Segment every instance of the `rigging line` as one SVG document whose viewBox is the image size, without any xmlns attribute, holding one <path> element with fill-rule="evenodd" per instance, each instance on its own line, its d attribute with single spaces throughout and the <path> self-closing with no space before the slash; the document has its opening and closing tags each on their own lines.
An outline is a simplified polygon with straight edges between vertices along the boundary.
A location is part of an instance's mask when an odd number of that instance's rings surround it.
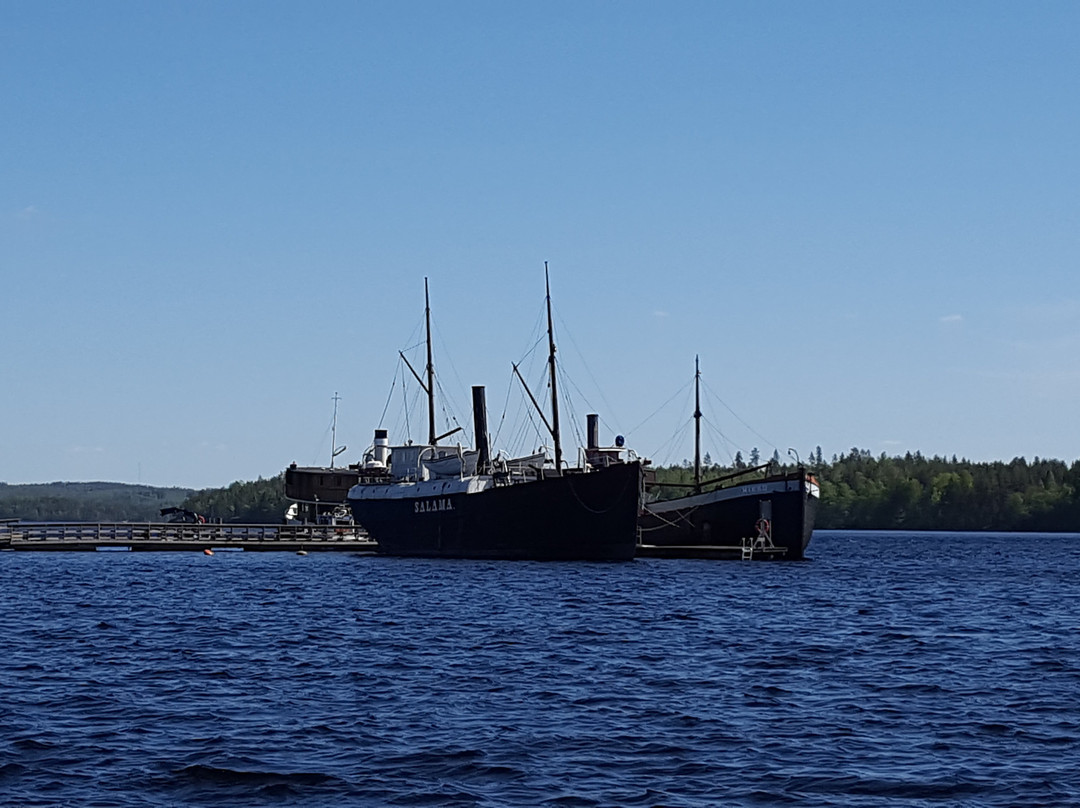
<svg viewBox="0 0 1080 808">
<path fill-rule="evenodd" d="M 565 371 L 561 365 L 559 368 L 560 378 L 563 384 L 563 389 L 569 392 L 568 388 L 572 387 L 577 394 L 590 409 L 596 410 L 597 408 L 591 403 L 586 395 L 576 383 Z M 568 402 L 571 400 L 569 396 L 565 396 Z"/>
<path fill-rule="evenodd" d="M 511 451 L 513 455 L 525 454 L 530 451 L 530 446 L 536 444 L 532 439 L 527 443 L 529 433 L 534 434 L 541 439 L 538 422 L 534 420 L 536 416 L 531 402 L 527 401 L 524 394 L 519 394 L 517 410 L 513 422 L 517 425 L 511 436 Z"/>
<path fill-rule="evenodd" d="M 546 425 L 541 428 L 541 418 L 537 411 L 530 401 L 527 401 L 524 391 L 520 391 L 518 413 L 524 411 L 525 415 L 517 432 L 517 437 L 523 444 L 530 425 L 537 438 L 542 442 L 550 437 Z M 549 393 L 550 385 L 548 381 L 542 387 L 537 384 L 536 388 Z M 546 368 L 544 374 L 544 379 L 547 379 Z"/>
<path fill-rule="evenodd" d="M 674 393 L 673 395 L 650 414 L 647 418 L 632 429 L 628 431 L 628 435 L 634 433 L 648 422 L 673 401 L 678 396 L 686 390 L 692 385 L 693 380 L 691 379 Z"/>
<path fill-rule="evenodd" d="M 541 327 L 546 318 L 546 307 L 541 307 L 533 326 L 529 333 L 536 336 L 536 340 L 531 347 L 529 347 L 516 364 L 521 365 L 527 357 L 533 353 L 538 345 L 545 341 L 547 335 L 546 326 Z"/>
<path fill-rule="evenodd" d="M 491 445 L 498 445 L 498 439 L 507 415 L 510 395 L 515 381 L 513 372 L 511 370 L 509 381 L 506 390 L 506 396 L 503 409 L 495 435 L 491 442 Z"/>
<path fill-rule="evenodd" d="M 465 438 L 466 446 L 474 445 L 470 436 L 470 432 L 458 421 L 452 412 L 443 407 L 441 409 L 444 420 L 443 431 L 455 434 L 460 430 L 461 434 L 458 438 L 457 443 L 461 443 L 461 437 Z"/>
<path fill-rule="evenodd" d="M 778 450 L 778 447 L 770 440 L 756 431 L 747 423 L 721 398 L 710 388 L 708 384 L 703 382 L 702 386 L 734 416 L 739 422 L 760 439 Z"/>
<path fill-rule="evenodd" d="M 726 453 L 729 459 L 734 463 L 734 456 L 730 447 L 734 447 L 739 451 L 743 451 L 743 448 L 733 439 L 728 436 L 708 419 L 703 417 L 703 421 L 714 441 L 717 449 Z M 720 437 L 717 442 L 716 436 Z"/>
<path fill-rule="evenodd" d="M 535 412 L 529 408 L 525 408 L 526 416 L 528 420 L 528 425 L 532 426 L 533 430 L 540 439 L 543 440 L 543 434 L 540 429 Z M 525 425 L 523 423 L 521 438 L 524 442 Z"/>
<path fill-rule="evenodd" d="M 656 452 L 652 453 L 652 456 L 658 458 L 658 465 L 669 465 L 674 453 L 674 449 L 676 444 L 684 435 L 691 425 L 691 420 L 688 420 L 678 428 L 667 441 L 658 448 Z"/>
<path fill-rule="evenodd" d="M 528 358 L 533 355 L 536 349 L 542 342 L 546 340 L 546 333 L 539 337 L 535 343 L 523 354 L 517 363 L 519 366 Z"/>
<path fill-rule="evenodd" d="M 600 422 L 606 429 L 614 434 L 622 434 L 618 424 L 608 420 L 603 414 L 598 412 L 596 408 L 577 384 L 560 367 L 560 378 L 563 384 L 563 390 L 568 392 L 571 387 L 587 406 L 591 410 L 599 415 Z M 568 397 L 565 400 L 575 419 L 572 424 L 576 438 L 581 446 L 586 445 L 581 430 L 581 423 L 578 419 L 572 398 Z"/>
<path fill-rule="evenodd" d="M 378 428 L 382 428 L 388 408 L 390 404 L 397 381 L 398 371 L 401 369 L 402 363 L 400 359 L 396 365 L 391 387 L 381 415 L 378 424 Z"/>
<path fill-rule="evenodd" d="M 565 397 L 566 405 L 570 415 L 571 430 L 578 447 L 587 447 L 587 438 L 584 431 L 585 421 L 581 416 L 572 396 L 568 395 L 570 386 L 579 391 L 581 398 L 589 409 L 596 410 L 576 385 L 565 372 L 560 369 L 560 377 L 565 383 L 562 389 L 568 393 Z"/>
<path fill-rule="evenodd" d="M 536 362 L 540 359 L 536 351 L 537 347 L 547 344 L 546 309 L 546 305 L 541 307 L 530 333 L 536 337 L 535 341 L 521 357 L 517 363 L 520 371 L 528 359 L 527 369 L 524 374 L 527 378 L 534 371 Z M 548 358 L 545 350 L 542 360 L 546 371 Z"/>
<path fill-rule="evenodd" d="M 316 451 L 311 456 L 315 458 L 311 464 L 313 466 L 318 466 L 319 464 L 318 458 L 323 456 L 326 439 L 331 431 L 331 427 L 329 424 L 321 437 L 321 438 Z"/>
<path fill-rule="evenodd" d="M 670 453 L 674 454 L 675 442 L 677 438 L 681 438 L 693 423 L 692 417 L 679 423 L 672 437 L 664 446 Z M 690 403 L 694 400 L 692 394 L 693 392 L 692 379 L 673 395 L 661 408 L 665 407 L 677 396 L 681 393 L 684 393 L 686 397 L 686 402 L 679 410 L 683 412 L 691 411 Z M 653 456 L 662 457 L 658 453 Z"/>
<path fill-rule="evenodd" d="M 570 422 L 570 430 L 578 447 L 584 446 L 585 442 L 582 435 L 579 416 L 576 409 L 573 405 L 572 401 L 568 400 L 565 405 L 568 411 Z"/>
<path fill-rule="evenodd" d="M 435 385 L 437 390 L 440 394 L 440 407 L 446 417 L 453 421 L 454 424 L 460 425 L 456 413 L 453 399 L 441 384 L 437 375 L 435 378 Z"/>
<path fill-rule="evenodd" d="M 324 456 L 324 448 L 326 445 L 326 438 L 332 433 L 334 424 L 334 418 L 332 417 L 320 439 L 317 450 L 312 456 L 315 458 L 311 464 L 313 466 L 318 466 L 319 464 L 318 458 Z M 333 451 L 336 447 L 331 446 L 331 451 Z"/>
<path fill-rule="evenodd" d="M 411 421 L 409 413 L 408 398 L 406 390 L 407 385 L 403 382 L 402 387 L 403 403 L 404 415 L 405 423 L 404 423 L 407 441 L 411 444 L 412 443 L 411 432 Z"/>
<path fill-rule="evenodd" d="M 449 364 L 453 377 L 456 381 L 458 386 L 455 395 L 459 394 L 466 395 L 468 388 L 463 382 L 457 369 L 452 357 L 452 353 L 448 350 L 446 341 L 442 334 L 437 321 L 433 320 L 433 327 L 438 338 L 440 347 L 442 352 L 440 355 Z M 464 408 L 460 407 L 460 400 L 452 400 L 440 384 L 440 390 L 442 390 L 445 398 L 449 400 L 454 409 L 458 411 L 464 411 Z"/>
<path fill-rule="evenodd" d="M 727 435 L 723 430 L 708 417 L 702 414 L 702 422 L 712 434 L 741 450 L 745 448 L 736 440 L 732 437 Z"/>
<path fill-rule="evenodd" d="M 569 339 L 571 344 L 574 349 L 586 372 L 590 377 L 592 383 L 598 392 L 603 403 L 606 411 L 612 413 L 612 418 L 617 424 L 620 419 L 616 416 L 615 409 L 611 405 L 604 394 L 603 388 L 599 383 L 592 371 L 584 355 L 577 344 L 572 331 L 567 325 L 563 319 L 558 309 L 554 307 L 555 315 L 561 326 L 560 334 L 565 333 Z"/>
<path fill-rule="evenodd" d="M 420 432 L 421 435 L 425 435 L 426 431 L 426 411 L 427 413 L 426 402 L 427 397 L 421 388 L 417 387 L 412 394 L 413 400 L 410 416 L 413 413 L 420 414 L 422 425 Z"/>
<path fill-rule="evenodd" d="M 420 336 L 424 331 L 425 318 L 422 312 L 420 316 L 409 335 L 407 342 L 412 343 L 409 347 L 403 349 L 403 353 L 414 350 L 418 347 L 425 345 L 426 339 L 421 339 Z M 414 340 L 420 340 L 417 342 L 413 343 L 413 339 Z"/>
</svg>

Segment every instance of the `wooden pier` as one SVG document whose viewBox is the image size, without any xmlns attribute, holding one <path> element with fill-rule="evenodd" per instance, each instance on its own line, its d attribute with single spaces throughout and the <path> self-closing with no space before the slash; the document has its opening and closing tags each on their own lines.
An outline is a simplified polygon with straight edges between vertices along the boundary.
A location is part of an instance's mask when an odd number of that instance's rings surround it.
<svg viewBox="0 0 1080 808">
<path fill-rule="evenodd" d="M 18 520 L 0 520 L 0 550 L 39 551 L 93 551 L 102 550 L 157 551 L 228 550 L 289 552 L 312 551 L 337 551 L 374 554 L 378 545 L 358 526 L 298 524 L 279 525 L 259 524 L 132 523 L 23 522 Z M 783 548 L 735 546 L 666 546 L 638 545 L 636 558 L 678 558 L 759 560 L 781 558 L 786 552 Z"/>
<path fill-rule="evenodd" d="M 652 545 L 638 544 L 636 552 L 636 558 L 685 559 L 737 560 L 749 561 L 754 560 L 773 560 L 783 558 L 787 552 L 786 548 L 770 547 L 758 547 L 743 545 Z"/>
<path fill-rule="evenodd" d="M 279 525 L 257 524 L 123 523 L 26 522 L 5 520 L 0 522 L 0 549 L 45 551 L 56 550 L 121 550 L 142 551 L 213 550 L 223 549 L 251 551 L 340 551 L 374 553 L 377 546 L 362 529 L 353 526 L 297 524 Z"/>
</svg>

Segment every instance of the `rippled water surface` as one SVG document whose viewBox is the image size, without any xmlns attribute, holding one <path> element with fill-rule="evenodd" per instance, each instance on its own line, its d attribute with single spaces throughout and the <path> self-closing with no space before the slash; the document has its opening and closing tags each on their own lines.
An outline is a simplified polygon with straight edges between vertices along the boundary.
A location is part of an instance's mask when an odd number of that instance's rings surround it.
<svg viewBox="0 0 1080 808">
<path fill-rule="evenodd" d="M 1039 806 L 1080 804 L 1080 536 L 818 533 L 806 564 L 648 560 L 617 565 L 415 561 L 333 554 L 235 553 L 0 553 L 4 610 L 0 617 L 0 803 L 6 806 L 325 805 L 574 806 L 837 805 L 850 806 Z"/>
</svg>

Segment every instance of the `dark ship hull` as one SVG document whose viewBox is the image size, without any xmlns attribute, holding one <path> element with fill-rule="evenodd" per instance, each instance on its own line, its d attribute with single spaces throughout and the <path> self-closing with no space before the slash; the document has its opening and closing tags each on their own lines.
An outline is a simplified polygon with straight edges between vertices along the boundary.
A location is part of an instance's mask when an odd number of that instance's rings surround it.
<svg viewBox="0 0 1080 808">
<path fill-rule="evenodd" d="M 641 544 L 657 549 L 654 555 L 664 555 L 664 548 L 709 548 L 710 557 L 802 560 L 811 538 L 820 495 L 816 480 L 803 471 L 799 471 L 674 499 L 646 504 L 639 520 Z"/>
<path fill-rule="evenodd" d="M 349 496 L 354 517 L 377 543 L 380 555 L 473 559 L 626 561 L 635 558 L 642 467 L 635 461 L 587 473 L 567 473 L 530 482 L 497 486 L 487 477 L 487 487 L 476 491 L 478 478 L 397 485 L 358 485 Z"/>
</svg>

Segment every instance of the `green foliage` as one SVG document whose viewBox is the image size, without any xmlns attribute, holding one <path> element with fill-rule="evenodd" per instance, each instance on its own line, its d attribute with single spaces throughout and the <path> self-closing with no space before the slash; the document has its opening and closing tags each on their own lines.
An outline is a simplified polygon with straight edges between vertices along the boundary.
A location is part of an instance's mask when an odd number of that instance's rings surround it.
<svg viewBox="0 0 1080 808">
<path fill-rule="evenodd" d="M 874 456 L 858 447 L 825 463 L 819 446 L 812 455 L 809 467 L 821 484 L 822 499 L 815 527 L 823 529 L 994 530 L 1006 531 L 1080 531 L 1080 460 L 1069 466 L 1059 460 L 1016 458 L 1008 462 L 976 463 L 961 459 L 927 458 L 918 453 L 898 457 Z M 280 523 L 289 502 L 284 495 L 283 474 L 267 479 L 234 483 L 224 488 L 199 491 L 112 483 L 57 483 L 25 485 L 0 484 L 0 518 L 18 518 L 28 521 L 160 521 L 160 508 L 177 506 L 196 511 L 209 519 L 237 523 Z M 689 464 L 654 469 L 661 499 L 685 495 L 693 478 L 693 466 Z M 733 469 L 706 464 L 702 473 L 707 481 Z"/>
<path fill-rule="evenodd" d="M 827 464 L 814 465 L 822 487 L 822 501 L 816 525 L 824 529 L 1002 530 L 1007 531 L 1080 531 L 1080 461 L 1070 467 L 1057 460 L 1015 458 L 1009 462 L 976 463 L 958 458 L 924 457 L 918 453 L 897 457 L 873 457 L 867 451 L 855 449 Z"/>
<path fill-rule="evenodd" d="M 71 521 L 94 522 L 136 521 L 161 521 L 160 509 L 177 506 L 192 493 L 192 489 L 158 487 L 99 482 L 55 482 L 40 484 L 12 484 L 0 483 L 0 518 L 19 519 L 26 521 Z"/>
<path fill-rule="evenodd" d="M 284 495 L 284 473 L 268 479 L 261 478 L 251 482 L 238 481 L 225 488 L 199 491 L 188 497 L 181 506 L 203 515 L 209 520 L 236 523 L 258 524 L 263 523 L 280 523 L 290 502 Z"/>
<path fill-rule="evenodd" d="M 826 464 L 819 446 L 813 453 L 808 468 L 819 478 L 822 497 L 815 527 L 825 529 L 991 530 L 1004 531 L 1080 531 L 1080 460 L 1069 466 L 1058 460 L 1016 458 L 1008 462 L 977 463 L 961 459 L 927 458 L 918 453 L 898 457 L 873 457 L 869 451 L 855 448 Z M 681 468 L 657 468 L 657 484 L 692 482 L 692 470 Z M 663 499 L 687 494 L 687 488 L 658 488 Z M 707 479 L 731 470 L 714 468 L 702 475 Z M 793 471 L 792 465 L 783 465 L 783 470 Z"/>
<path fill-rule="evenodd" d="M 57 483 L 22 485 L 0 484 L 0 518 L 21 519 L 25 521 L 78 521 L 83 522 L 162 521 L 161 508 L 180 507 L 202 514 L 210 520 L 239 523 L 280 523 L 289 504 L 284 495 L 284 483 L 282 474 L 269 479 L 250 482 L 236 482 L 225 488 L 197 491 L 179 488 L 162 488 L 114 483 Z"/>
</svg>

